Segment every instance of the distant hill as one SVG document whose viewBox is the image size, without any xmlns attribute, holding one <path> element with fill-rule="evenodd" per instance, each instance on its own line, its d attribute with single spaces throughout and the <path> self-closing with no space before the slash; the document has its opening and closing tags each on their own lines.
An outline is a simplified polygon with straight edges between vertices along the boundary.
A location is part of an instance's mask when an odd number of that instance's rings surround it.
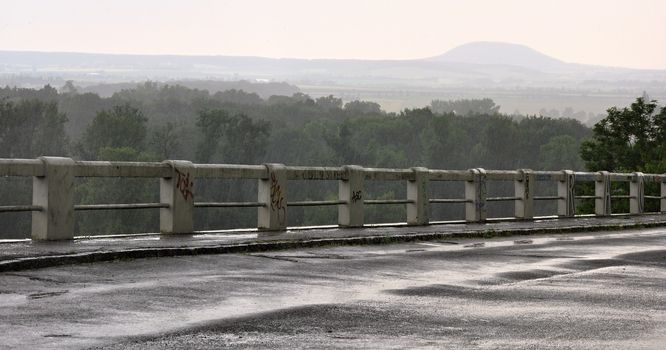
<svg viewBox="0 0 666 350">
<path fill-rule="evenodd" d="M 227 56 L 136 55 L 42 52 L 0 51 L 0 85 L 51 83 L 59 87 L 67 80 L 73 80 L 83 87 L 101 84 L 152 81 L 166 82 L 173 81 L 196 81 L 210 89 L 216 90 L 227 86 L 211 86 L 210 81 L 232 81 L 269 82 L 278 84 L 261 86 L 266 91 L 256 91 L 262 95 L 293 92 L 296 88 L 280 85 L 284 82 L 298 86 L 343 86 L 353 99 L 359 94 L 353 89 L 380 88 L 411 90 L 471 87 L 476 88 L 557 88 L 615 91 L 620 88 L 635 91 L 662 89 L 666 80 L 666 70 L 642 70 L 585 65 L 564 62 L 523 45 L 493 42 L 475 42 L 456 47 L 441 55 L 429 58 L 409 60 L 304 59 Z"/>
<path fill-rule="evenodd" d="M 428 60 L 438 62 L 461 63 L 491 65 L 508 65 L 521 67 L 538 70 L 554 70 L 566 68 L 568 64 L 562 61 L 544 54 L 524 45 L 498 42 L 472 42 L 454 48 L 441 55 L 429 58 Z"/>
<path fill-rule="evenodd" d="M 225 56 L 147 55 L 13 51 L 0 51 L 0 86 L 41 87 L 48 83 L 59 89 L 70 79 L 81 92 L 94 92 L 107 96 L 146 81 L 173 85 L 178 84 L 213 92 L 229 89 L 240 89 L 258 94 L 264 98 L 271 95 L 292 95 L 296 90 L 315 97 L 334 95 L 348 101 L 358 99 L 379 102 L 385 110 L 395 111 L 427 105 L 434 99 L 445 100 L 491 98 L 507 113 L 518 112 L 536 114 L 544 110 L 564 110 L 568 107 L 597 115 L 610 106 L 625 106 L 644 93 L 660 101 L 666 101 L 666 70 L 647 70 L 607 67 L 564 62 L 523 45 L 492 42 L 474 42 L 454 48 L 436 57 L 406 60 L 308 59 Z"/>
</svg>

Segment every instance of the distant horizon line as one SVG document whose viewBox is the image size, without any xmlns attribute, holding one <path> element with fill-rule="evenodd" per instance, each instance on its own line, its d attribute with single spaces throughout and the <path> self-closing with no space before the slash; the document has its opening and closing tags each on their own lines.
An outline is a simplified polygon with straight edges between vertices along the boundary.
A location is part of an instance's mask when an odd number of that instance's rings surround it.
<svg viewBox="0 0 666 350">
<path fill-rule="evenodd" d="M 186 54 L 184 53 L 135 53 L 124 52 L 118 53 L 106 52 L 57 50 L 53 51 L 37 49 L 8 49 L 0 48 L 0 52 L 15 52 L 38 53 L 76 54 L 120 55 L 137 56 L 186 56 L 190 57 L 194 56 L 211 57 L 247 57 L 258 58 L 281 59 L 316 60 L 354 60 L 377 61 L 403 61 L 426 60 L 442 55 L 456 48 L 471 44 L 480 43 L 490 43 L 503 44 L 515 46 L 522 46 L 543 54 L 539 51 L 527 45 L 509 42 L 495 41 L 472 41 L 462 44 L 454 46 L 440 53 L 433 56 L 429 56 L 418 58 L 404 59 L 406 58 L 382 58 L 378 59 L 368 58 L 336 58 L 324 57 L 316 58 L 294 57 L 276 57 L 256 55 L 217 54 L 195 53 Z M 544 55 L 551 57 L 545 54 Z"/>
<path fill-rule="evenodd" d="M 220 54 L 198 53 L 192 53 L 188 54 L 184 53 L 132 53 L 124 52 L 120 53 L 114 52 L 72 51 L 62 50 L 51 51 L 36 49 L 19 49 L 6 49 L 0 48 L 0 52 L 27 53 L 67 54 L 98 55 L 123 56 L 166 56 L 189 57 L 228 57 L 251 58 L 279 59 L 292 60 L 343 60 L 366 61 L 412 61 L 425 60 L 437 56 L 432 56 L 417 58 L 336 58 L 326 57 L 312 58 L 289 56 L 280 57 L 272 56 L 253 55 L 245 54 Z"/>
<path fill-rule="evenodd" d="M 36 49 L 30 49 L 26 50 L 20 49 L 8 49 L 0 48 L 0 52 L 23 53 L 54 54 L 96 55 L 119 56 L 181 57 L 205 57 L 209 58 L 222 57 L 249 58 L 284 60 L 325 61 L 408 61 L 427 61 L 447 53 L 455 49 L 466 45 L 478 43 L 491 43 L 504 44 L 514 46 L 521 46 L 527 48 L 547 57 L 558 60 L 565 64 L 600 67 L 618 69 L 626 69 L 644 71 L 665 71 L 666 67 L 662 68 L 640 68 L 621 66 L 614 66 L 592 63 L 585 63 L 569 62 L 543 53 L 527 45 L 509 42 L 493 41 L 472 41 L 463 44 L 457 45 L 439 54 L 431 56 L 416 58 L 333 58 L 327 57 L 313 58 L 295 57 L 291 56 L 281 57 L 277 57 L 254 55 L 218 54 L 194 53 L 189 54 L 183 53 L 130 53 L 126 52 L 116 53 L 110 52 L 74 51 L 60 50 L 52 51 Z M 456 62 L 458 63 L 475 64 L 467 62 Z"/>
</svg>

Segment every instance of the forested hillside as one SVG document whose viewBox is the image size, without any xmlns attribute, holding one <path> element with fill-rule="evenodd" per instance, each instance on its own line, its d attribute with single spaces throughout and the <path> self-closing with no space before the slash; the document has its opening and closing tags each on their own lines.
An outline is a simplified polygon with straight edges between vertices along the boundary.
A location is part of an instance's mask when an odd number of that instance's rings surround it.
<svg viewBox="0 0 666 350">
<path fill-rule="evenodd" d="M 492 100 L 434 101 L 432 106 L 386 114 L 377 103 L 365 101 L 344 101 L 332 96 L 314 99 L 302 93 L 264 98 L 237 89 L 213 93 L 176 85 L 159 85 L 149 82 L 105 97 L 90 93 L 80 93 L 74 88 L 66 86 L 59 91 L 49 86 L 37 89 L 0 88 L 0 158 L 34 158 L 41 155 L 68 156 L 78 159 L 103 160 L 160 161 L 166 159 L 185 159 L 201 163 L 227 163 L 254 164 L 269 162 L 291 165 L 335 165 L 354 164 L 370 167 L 405 167 L 421 166 L 444 169 L 464 169 L 478 167 L 493 169 L 583 169 L 578 150 L 581 142 L 591 136 L 591 130 L 574 119 L 556 119 L 534 116 L 509 117 L 498 113 Z M 118 203 L 158 200 L 157 180 L 82 179 L 77 194 L 79 203 Z M 77 233 L 114 233 L 139 230 L 153 231 L 157 230 L 157 211 L 142 210 L 130 213 L 118 212 L 77 213 Z M 198 229 L 231 227 L 238 225 L 252 226 L 256 211 L 238 208 L 231 216 L 229 210 L 211 209 L 197 212 Z M 218 181 L 199 181 L 197 189 L 201 200 L 207 196 L 216 199 L 252 200 L 254 184 Z M 4 179 L 0 191 L 0 205 L 30 203 L 30 179 Z M 295 208 L 289 212 L 289 225 L 334 223 L 336 208 Z M 289 195 L 302 199 L 322 199 L 337 195 L 337 183 L 323 183 L 319 185 L 293 186 Z M 29 232 L 28 214 L 0 214 L 4 236 L 21 236 Z M 404 197 L 404 185 L 398 184 L 372 184 L 368 188 L 375 198 Z M 368 210 L 368 222 L 394 220 L 403 208 L 384 208 Z M 457 208 L 438 212 L 444 218 L 457 215 Z"/>
</svg>

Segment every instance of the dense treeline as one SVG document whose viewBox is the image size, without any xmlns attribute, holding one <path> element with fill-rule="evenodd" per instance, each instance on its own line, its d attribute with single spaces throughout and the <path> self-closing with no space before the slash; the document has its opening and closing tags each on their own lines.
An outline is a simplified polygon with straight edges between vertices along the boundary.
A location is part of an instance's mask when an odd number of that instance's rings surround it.
<svg viewBox="0 0 666 350">
<path fill-rule="evenodd" d="M 150 82 L 117 93 L 107 98 L 65 87 L 60 92 L 49 86 L 39 89 L 3 88 L 0 94 L 0 157 L 33 158 L 42 155 L 56 155 L 92 160 L 143 160 L 186 159 L 202 163 L 232 163 L 251 164 L 277 162 L 292 165 L 334 165 L 356 164 L 368 167 L 404 167 L 421 166 L 444 169 L 464 169 L 478 167 L 493 169 L 527 168 L 553 170 L 584 168 L 578 152 L 581 142 L 591 136 L 591 130 L 576 120 L 528 116 L 517 119 L 499 114 L 492 100 L 434 101 L 432 107 L 407 109 L 399 113 L 385 113 L 375 102 L 359 101 L 346 102 L 332 96 L 313 98 L 301 93 L 263 98 L 256 94 L 233 90 L 212 93 L 176 85 L 158 85 Z M 77 194 L 79 203 L 115 203 L 157 201 L 158 193 L 156 181 L 119 179 L 83 179 Z M 102 233 L 157 229 L 157 212 L 148 210 L 131 213 L 117 212 L 78 213 L 77 234 L 95 232 Z M 200 181 L 197 190 L 199 200 L 253 200 L 255 184 L 239 181 Z M 222 209 L 197 211 L 199 229 L 252 225 L 255 212 L 251 210 L 236 210 L 233 215 Z M 289 214 L 290 224 L 320 224 L 335 222 L 335 208 L 294 208 Z M 337 191 L 336 183 L 294 185 L 289 195 L 300 199 L 335 198 Z M 404 197 L 403 184 L 370 184 L 368 189 L 374 197 Z M 11 234 L 29 232 L 29 226 L 20 215 L 0 214 L 4 230 Z M 368 210 L 368 221 L 396 220 L 404 208 L 384 207 Z M 28 203 L 30 196 L 18 197 L 4 185 L 0 188 L 2 205 Z M 440 209 L 435 213 L 443 218 L 460 214 L 458 209 Z M 13 179 L 12 185 L 29 190 L 29 182 Z M 444 193 L 454 193 L 459 189 L 439 189 Z"/>
<path fill-rule="evenodd" d="M 639 98 L 628 107 L 620 108 L 612 107 L 607 110 L 607 116 L 594 125 L 593 132 L 593 137 L 583 142 L 581 146 L 581 155 L 585 162 L 587 169 L 594 171 L 602 170 L 631 173 L 637 171 L 647 173 L 666 173 L 666 107 L 659 107 L 656 100 L 651 100 L 646 95 Z M 657 196 L 645 202 L 645 211 L 652 212 L 660 211 L 660 201 L 657 197 L 661 195 L 660 185 L 656 183 L 646 183 L 644 190 L 646 195 Z M 614 195 L 629 195 L 628 183 L 613 183 L 611 190 Z M 611 211 L 615 213 L 628 211 L 628 200 L 623 201 L 613 201 Z"/>
</svg>

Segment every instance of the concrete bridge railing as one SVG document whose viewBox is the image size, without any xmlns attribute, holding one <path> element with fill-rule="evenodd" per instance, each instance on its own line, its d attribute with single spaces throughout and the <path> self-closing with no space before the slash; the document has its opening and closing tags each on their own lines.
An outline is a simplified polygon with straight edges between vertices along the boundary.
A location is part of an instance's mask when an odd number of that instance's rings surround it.
<svg viewBox="0 0 666 350">
<path fill-rule="evenodd" d="M 337 206 L 339 227 L 362 227 L 364 223 L 364 209 L 365 205 L 404 204 L 407 210 L 406 224 L 411 225 L 426 225 L 430 223 L 429 213 L 431 204 L 463 203 L 465 207 L 465 222 L 484 222 L 487 218 L 487 201 L 510 201 L 515 204 L 515 219 L 534 219 L 534 201 L 556 201 L 558 217 L 574 217 L 576 199 L 594 199 L 595 216 L 611 216 L 611 200 L 618 198 L 630 199 L 630 214 L 644 214 L 644 200 L 660 200 L 660 212 L 666 212 L 666 175 L 659 174 L 556 171 L 535 171 L 523 169 L 513 171 L 476 169 L 466 170 L 440 170 L 421 168 L 399 169 L 364 168 L 359 166 L 325 167 L 286 166 L 279 164 L 248 165 L 212 164 L 194 164 L 188 161 L 172 160 L 161 162 L 130 162 L 76 161 L 69 158 L 41 157 L 37 159 L 0 159 L 0 176 L 21 176 L 33 178 L 33 197 L 31 205 L 0 206 L 0 213 L 26 211 L 32 212 L 32 240 L 60 240 L 73 238 L 75 212 L 87 210 L 113 210 L 147 208 L 160 208 L 160 231 L 165 234 L 193 232 L 193 212 L 197 207 L 256 207 L 258 211 L 257 228 L 261 230 L 285 230 L 288 223 L 288 208 L 298 206 Z M 75 177 L 139 177 L 160 179 L 160 203 L 92 204 L 82 205 L 74 203 Z M 258 181 L 257 202 L 197 202 L 194 187 L 195 181 L 206 178 L 229 179 L 253 179 Z M 307 201 L 289 201 L 287 188 L 290 180 L 334 180 L 339 182 L 339 196 L 337 200 Z M 386 200 L 365 198 L 364 185 L 365 181 L 404 181 L 407 188 L 407 198 Z M 429 198 L 429 183 L 437 181 L 460 181 L 465 183 L 464 198 Z M 487 181 L 513 181 L 516 195 L 505 197 L 487 197 Z M 536 196 L 534 189 L 537 181 L 557 184 L 557 196 Z M 575 184 L 582 181 L 593 182 L 596 193 L 592 196 L 576 196 Z M 611 195 L 611 182 L 629 182 L 629 195 Z M 649 182 L 660 183 L 660 196 L 644 195 L 644 184 Z"/>
</svg>

